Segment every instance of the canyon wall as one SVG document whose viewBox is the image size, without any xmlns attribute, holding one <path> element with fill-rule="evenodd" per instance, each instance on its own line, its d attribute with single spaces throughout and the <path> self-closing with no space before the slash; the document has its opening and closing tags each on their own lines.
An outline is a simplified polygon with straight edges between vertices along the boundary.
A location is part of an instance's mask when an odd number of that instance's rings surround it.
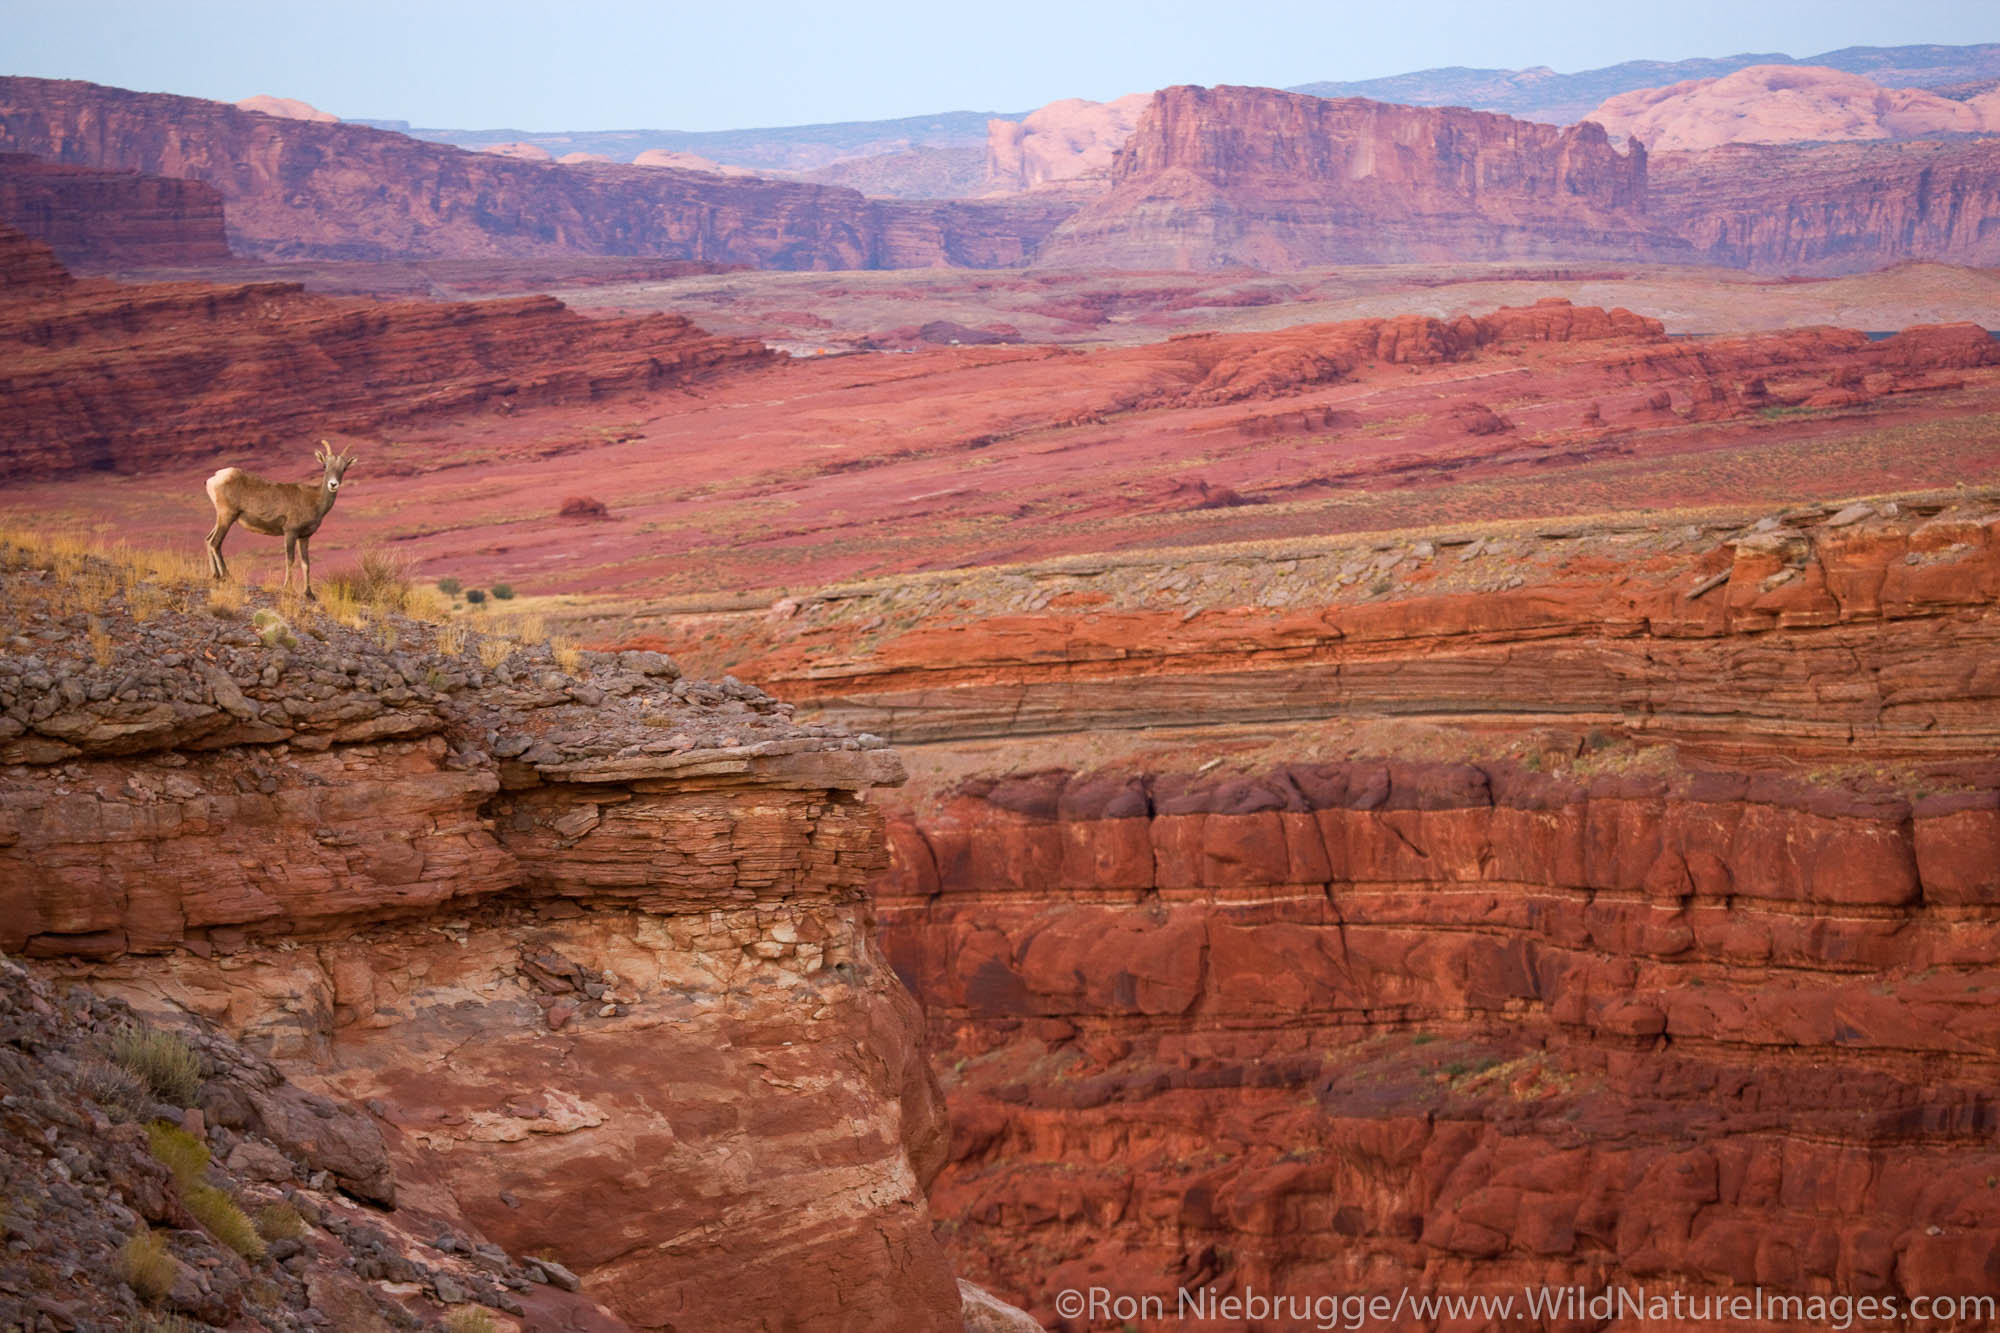
<svg viewBox="0 0 2000 1333">
<path fill-rule="evenodd" d="M 546 1253 L 634 1328 L 955 1330 L 962 1296 L 934 1238 L 923 1190 L 945 1154 L 942 1108 L 920 1050 L 919 1012 L 879 954 L 863 885 L 885 863 L 881 814 L 860 795 L 903 774 L 881 741 L 790 723 L 789 708 L 747 687 L 688 682 L 658 653 L 574 658 L 389 616 L 348 624 L 305 607 L 273 622 L 128 563 L 5 550 L 0 654 L 0 948 L 153 1010 L 183 1010 L 219 1024 L 310 1092 L 338 1098 L 388 1144 L 396 1186 L 357 1177 L 345 1187 L 378 1205 L 452 1210 L 512 1254 Z"/>
<path fill-rule="evenodd" d="M 1917 258 L 1988 266 L 2000 261 L 1983 220 L 2000 208 L 1995 142 L 1949 139 L 1877 145 L 1737 145 L 1649 162 L 1643 147 L 1620 153 L 1593 122 L 1558 128 L 1482 112 L 1313 97 L 1256 88 L 1172 88 L 1152 95 L 1124 140 L 1125 103 L 994 132 L 995 181 L 1047 185 L 1084 171 L 1088 185 L 976 200 L 868 199 L 853 189 L 665 168 L 528 161 L 454 148 L 364 126 L 267 116 L 225 104 L 62 81 L 0 78 L 0 149 L 68 166 L 204 182 L 222 196 L 231 244 L 263 258 L 371 259 L 635 255 L 781 269 L 928 267 L 1303 268 L 1333 264 L 1547 258 L 1716 263 L 1768 271 L 1839 274 Z M 144 187 L 131 225 L 92 264 L 168 263 L 159 228 L 207 236 L 215 198 L 193 185 Z M 65 245 L 74 228 L 49 214 L 50 239 Z M 1121 138 L 1104 183 L 1093 166 Z"/>
<path fill-rule="evenodd" d="M 1016 1293 L 1055 1328 L 1116 1327 L 1059 1311 L 1055 1293 L 1094 1285 L 1175 1304 L 1177 1291 L 1511 1293 L 1542 1284 L 1895 1296 L 1990 1293 L 2000 1262 L 1992 1085 L 2000 1039 L 1988 1014 L 2000 917 L 2000 496 L 1961 491 L 1791 510 L 1554 521 L 1129 555 L 956 575 L 922 616 L 889 591 L 800 606 L 762 630 L 772 647 L 743 668 L 833 718 L 896 738 L 916 780 L 887 798 L 893 866 L 876 884 L 886 951 L 924 1002 L 955 1131 L 933 1199 L 960 1267 Z M 876 626 L 841 656 L 811 621 Z"/>
<path fill-rule="evenodd" d="M 1816 274 L 1865 272 L 1905 260 L 1932 259 L 1973 266 L 2000 265 L 2000 153 L 2000 139 L 1944 140 L 1873 144 L 1732 145 L 1692 154 L 1664 153 L 1652 159 L 1653 213 L 1708 262 L 1763 272 Z"/>
<path fill-rule="evenodd" d="M 1355 99 L 1328 100 L 1265 89 L 1176 87 L 1157 93 L 1112 166 L 1112 190 L 1059 228 L 1043 247 L 1038 263 L 1065 266 L 1216 268 L 1239 265 L 1289 270 L 1323 264 L 1493 259 L 1559 255 L 1575 257 L 1670 253 L 1675 246 L 1645 221 L 1646 168 L 1644 151 L 1620 154 L 1596 126 L 1557 128 L 1462 110 L 1401 107 Z"/>
<path fill-rule="evenodd" d="M 48 249 L 0 224 L 0 266 L 39 275 L 34 282 L 10 283 L 0 301 L 0 432 L 9 442 L 0 456 L 0 479 L 22 480 L 90 471 L 142 472 L 216 456 L 219 451 L 307 446 L 322 435 L 494 410 L 573 404 L 640 392 L 685 388 L 722 374 L 768 365 L 777 357 L 754 340 L 712 337 L 679 316 L 589 320 L 545 295 L 472 303 L 386 303 L 311 294 L 295 283 L 127 285 L 104 280 L 56 281 Z"/>
<path fill-rule="evenodd" d="M 540 163 L 466 151 L 360 125 L 279 118 L 200 99 L 130 92 L 84 82 L 0 77 L 0 148 L 74 165 L 203 180 L 223 195 L 231 243 L 244 254 L 268 258 L 518 257 L 564 255 L 644 255 L 785 269 L 863 268 L 1018 263 L 1046 229 L 1044 209 L 874 201 L 842 188 L 658 168 Z"/>
<path fill-rule="evenodd" d="M 49 246 L 64 263 L 89 270 L 197 264 L 229 260 L 220 193 L 202 182 L 45 163 L 29 155 L 0 153 L 0 226 L 10 226 Z"/>
</svg>

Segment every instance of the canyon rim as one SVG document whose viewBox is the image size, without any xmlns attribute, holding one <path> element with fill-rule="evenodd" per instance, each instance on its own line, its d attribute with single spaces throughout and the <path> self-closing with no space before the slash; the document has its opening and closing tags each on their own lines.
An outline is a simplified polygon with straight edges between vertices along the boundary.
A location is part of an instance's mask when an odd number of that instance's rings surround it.
<svg viewBox="0 0 2000 1333">
<path fill-rule="evenodd" d="M 2000 44 L 1917 44 L 1730 54 L 1553 72 L 1465 67 L 1302 85 L 1148 83 L 972 110 L 707 131 L 413 127 L 243 43 L 243 89 L 86 77 L 90 64 L 0 72 L 0 1333 L 1236 1330 L 1987 1329 L 2000 1313 Z M 291 587 L 281 523 L 245 520 L 210 578 L 208 485 L 235 466 L 313 514 L 314 599 Z M 310 461 L 319 445 L 359 458 L 334 493 Z"/>
</svg>

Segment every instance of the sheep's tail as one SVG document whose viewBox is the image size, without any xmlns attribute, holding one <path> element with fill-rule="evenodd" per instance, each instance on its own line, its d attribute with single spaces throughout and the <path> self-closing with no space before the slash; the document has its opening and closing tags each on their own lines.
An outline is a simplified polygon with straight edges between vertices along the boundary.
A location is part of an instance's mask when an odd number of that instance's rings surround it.
<svg viewBox="0 0 2000 1333">
<path fill-rule="evenodd" d="M 230 479 L 240 474 L 240 469 L 235 467 L 225 467 L 211 476 L 205 484 L 205 489 L 212 502 L 217 501 L 217 490 Z"/>
</svg>

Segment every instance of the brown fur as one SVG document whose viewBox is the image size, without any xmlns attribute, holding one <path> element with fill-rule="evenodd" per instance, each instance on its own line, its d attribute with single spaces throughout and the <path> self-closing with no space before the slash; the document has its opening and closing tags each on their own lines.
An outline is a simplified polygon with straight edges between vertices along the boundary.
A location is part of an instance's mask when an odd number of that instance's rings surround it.
<svg viewBox="0 0 2000 1333">
<path fill-rule="evenodd" d="M 325 471 L 319 483 L 281 483 L 264 480 L 234 467 L 221 469 L 206 482 L 206 490 L 215 508 L 216 520 L 207 540 L 212 576 L 219 580 L 229 577 L 221 546 L 232 526 L 240 520 L 249 530 L 286 539 L 286 568 L 282 588 L 288 588 L 295 558 L 302 567 L 305 598 L 316 599 L 311 588 L 309 542 L 332 507 L 344 474 L 356 459 L 350 454 L 336 454 L 324 439 L 315 455 Z"/>
</svg>

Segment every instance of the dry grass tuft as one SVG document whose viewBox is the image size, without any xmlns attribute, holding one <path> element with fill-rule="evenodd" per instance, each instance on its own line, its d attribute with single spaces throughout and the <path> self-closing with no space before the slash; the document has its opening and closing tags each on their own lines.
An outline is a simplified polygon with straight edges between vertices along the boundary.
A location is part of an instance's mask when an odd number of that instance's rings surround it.
<svg viewBox="0 0 2000 1333">
<path fill-rule="evenodd" d="M 447 1315 L 443 1325 L 448 1333 L 496 1333 L 497 1326 L 492 1316 L 485 1310 L 473 1305 L 464 1305 L 456 1308 Z"/>
<path fill-rule="evenodd" d="M 263 1258 L 266 1251 L 265 1242 L 249 1218 L 225 1190 L 205 1184 L 183 1185 L 181 1192 L 182 1201 L 196 1220 L 218 1240 L 247 1260 L 254 1262 Z"/>
<path fill-rule="evenodd" d="M 119 1032 L 112 1042 L 110 1053 L 112 1060 L 142 1078 L 161 1100 L 183 1107 L 190 1106 L 205 1076 L 200 1057 L 177 1033 L 135 1024 Z"/>
<path fill-rule="evenodd" d="M 190 1132 L 165 1120 L 155 1120 L 147 1126 L 149 1149 L 153 1157 L 169 1169 L 178 1185 L 185 1191 L 200 1185 L 211 1159 L 210 1148 Z"/>
<path fill-rule="evenodd" d="M 258 1211 L 255 1221 L 257 1232 L 268 1241 L 303 1238 L 310 1228 L 297 1208 L 288 1202 L 278 1201 L 266 1205 Z"/>
<path fill-rule="evenodd" d="M 166 1238 L 148 1228 L 135 1233 L 120 1250 L 120 1278 L 141 1298 L 149 1301 L 162 1299 L 171 1291 L 179 1263 L 168 1253 Z"/>
<path fill-rule="evenodd" d="M 374 548 L 365 548 L 357 565 L 340 567 L 324 576 L 316 591 L 330 602 L 336 595 L 355 605 L 379 612 L 401 614 L 408 612 L 414 587 L 409 560 Z"/>
</svg>

